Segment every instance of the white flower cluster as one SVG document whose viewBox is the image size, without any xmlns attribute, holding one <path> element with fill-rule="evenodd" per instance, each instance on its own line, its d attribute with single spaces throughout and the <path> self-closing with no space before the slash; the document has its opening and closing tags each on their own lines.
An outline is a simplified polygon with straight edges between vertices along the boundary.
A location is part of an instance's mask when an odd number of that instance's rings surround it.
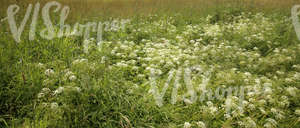
<svg viewBox="0 0 300 128">
<path fill-rule="evenodd" d="M 54 69 L 50 68 L 52 69 L 46 69 L 44 72 L 45 79 L 43 82 L 43 86 L 45 86 L 37 95 L 38 101 L 40 101 L 42 107 L 50 108 L 54 110 L 58 110 L 59 106 L 57 102 L 52 102 L 59 99 L 61 95 L 59 94 L 63 94 L 65 92 L 76 92 L 80 93 L 82 89 L 74 84 L 77 82 L 77 78 L 75 73 L 70 70 L 72 69 L 66 69 L 61 71 L 59 70 L 55 72 Z M 76 66 L 80 65 L 87 66 L 83 64 L 87 64 L 87 59 L 78 59 L 73 61 L 72 65 Z M 41 70 L 45 68 L 45 65 L 41 63 L 36 64 L 39 65 Z M 65 85 L 57 84 L 60 82 L 62 82 L 67 85 Z M 55 87 L 58 86 L 60 87 Z"/>
<path fill-rule="evenodd" d="M 229 22 L 219 23 L 209 23 L 213 17 L 209 16 L 202 20 L 208 23 L 196 24 L 186 24 L 179 28 L 172 17 L 163 20 L 159 20 L 154 16 L 150 17 L 151 20 L 139 23 L 127 22 L 126 33 L 120 32 L 119 35 L 114 35 L 112 40 L 109 36 L 107 41 L 103 41 L 99 51 L 91 55 L 86 54 L 79 57 L 94 58 L 97 59 L 75 59 L 68 69 L 49 69 L 43 70 L 45 78 L 43 85 L 47 87 L 38 94 L 39 99 L 46 97 L 50 94 L 55 97 L 59 97 L 64 91 L 71 90 L 82 93 L 81 87 L 82 79 L 91 75 L 95 72 L 98 65 L 105 66 L 107 71 L 116 71 L 124 73 L 128 83 L 132 83 L 137 87 L 133 87 L 127 90 L 127 93 L 133 95 L 135 91 L 139 86 L 145 87 L 145 93 L 149 88 L 149 92 L 153 93 L 154 89 L 148 83 L 156 83 L 155 89 L 162 90 L 168 94 L 173 93 L 171 89 L 161 89 L 164 85 L 165 81 L 169 81 L 169 73 L 173 71 L 180 72 L 173 76 L 181 78 L 171 82 L 178 83 L 173 87 L 178 87 L 178 94 L 184 97 L 187 89 L 189 94 L 197 94 L 206 93 L 213 89 L 220 87 L 226 88 L 243 86 L 245 94 L 232 92 L 234 95 L 215 98 L 204 98 L 201 104 L 196 104 L 199 111 L 212 120 L 217 118 L 224 122 L 228 122 L 236 127 L 243 127 L 247 128 L 264 127 L 269 128 L 278 127 L 281 121 L 292 116 L 299 118 L 300 114 L 299 108 L 292 109 L 299 100 L 298 92 L 299 93 L 300 69 L 300 65 L 298 60 L 300 56 L 300 45 L 282 46 L 282 42 L 278 41 L 279 36 L 276 32 L 276 25 L 287 21 L 274 21 L 260 13 L 256 14 L 244 14 L 236 17 Z M 206 120 L 195 122 L 187 122 L 179 125 L 188 128 L 195 126 L 204 128 L 210 125 Z M 179 100 L 175 105 L 189 107 L 195 107 L 192 100 L 175 96 L 174 100 Z M 180 70 L 195 65 L 201 65 L 201 67 L 193 67 L 188 73 Z M 37 67 L 45 68 L 48 65 L 37 64 Z M 152 80 L 151 75 L 160 76 Z M 145 98 L 153 99 L 146 94 Z M 191 74 L 189 79 L 185 74 Z M 50 87 L 56 89 L 51 92 Z M 190 86 L 182 86 L 186 84 L 190 84 Z M 59 105 L 53 104 L 53 108 Z M 160 98 L 163 102 L 166 99 Z M 190 89 L 196 89 L 192 92 Z M 88 39 L 86 43 L 90 43 Z"/>
</svg>

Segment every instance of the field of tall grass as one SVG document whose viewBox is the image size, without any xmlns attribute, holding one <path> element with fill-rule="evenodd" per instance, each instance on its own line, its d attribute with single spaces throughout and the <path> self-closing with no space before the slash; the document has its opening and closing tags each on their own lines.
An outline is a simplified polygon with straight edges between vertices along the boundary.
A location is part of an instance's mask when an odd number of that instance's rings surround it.
<svg viewBox="0 0 300 128">
<path fill-rule="evenodd" d="M 42 8 L 51 0 L 1 0 L 0 12 L 0 127 L 25 128 L 97 127 L 110 128 L 118 127 L 123 128 L 139 127 L 152 128 L 255 128 L 300 128 L 300 122 L 300 53 L 300 42 L 297 37 L 291 17 L 291 8 L 295 5 L 300 4 L 299 0 L 145 0 L 57 0 L 61 5 L 70 7 L 70 12 L 65 23 L 70 25 L 71 31 L 63 30 L 61 35 L 60 17 L 62 8 L 57 12 L 51 11 L 50 18 L 53 24 L 53 38 L 49 38 L 51 33 L 42 14 Z M 15 37 L 18 32 L 12 30 L 12 24 L 7 17 L 8 7 L 16 3 L 20 8 L 15 17 L 18 29 L 20 27 L 29 4 L 35 6 L 38 1 L 41 5 L 40 10 L 37 16 L 35 31 L 32 30 L 33 22 L 33 11 L 24 25 L 24 29 L 18 42 Z M 76 23 L 84 24 L 91 23 L 97 23 L 98 27 L 90 30 L 90 35 L 85 37 L 76 27 Z M 48 30 L 48 37 L 42 34 L 44 30 Z M 99 29 L 101 38 L 99 41 Z M 101 22 L 102 27 L 98 29 Z"/>
<path fill-rule="evenodd" d="M 214 9 L 219 8 L 220 10 L 232 8 L 234 5 L 234 8 L 247 8 L 252 10 L 250 11 L 263 11 L 267 12 L 284 11 L 288 11 L 289 13 L 291 7 L 300 2 L 297 0 L 241 0 L 140 0 L 142 1 L 136 0 L 56 0 L 61 3 L 62 3 L 71 7 L 71 17 L 76 17 L 83 18 L 81 17 L 91 18 L 87 16 L 111 17 L 113 16 L 120 17 L 124 17 L 133 16 L 138 14 L 161 13 L 170 14 L 178 12 L 185 13 L 190 15 L 207 14 L 207 12 L 214 11 Z M 38 3 L 36 2 L 45 3 L 52 0 L 28 0 L 24 1 L 20 0 L 11 0 L 9 1 L 2 1 L 0 7 L 1 5 L 1 14 L 5 14 L 6 9 L 9 5 L 14 4 L 22 5 L 23 9 L 30 3 Z"/>
</svg>

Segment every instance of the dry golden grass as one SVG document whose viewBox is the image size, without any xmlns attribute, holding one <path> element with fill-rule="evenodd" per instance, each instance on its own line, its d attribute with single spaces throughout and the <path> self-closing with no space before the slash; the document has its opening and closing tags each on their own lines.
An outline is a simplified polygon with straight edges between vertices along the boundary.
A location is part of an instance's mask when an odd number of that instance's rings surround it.
<svg viewBox="0 0 300 128">
<path fill-rule="evenodd" d="M 288 11 L 292 6 L 296 4 L 300 4 L 300 0 L 56 0 L 61 3 L 62 3 L 71 7 L 71 11 L 70 18 L 84 18 L 97 16 L 108 17 L 114 16 L 121 17 L 126 17 L 138 14 L 161 13 L 176 12 L 185 11 L 185 13 L 197 13 L 204 12 L 208 9 L 217 8 L 236 7 L 240 7 L 244 6 L 254 10 L 270 11 L 279 10 L 283 10 Z M 6 13 L 5 11 L 10 4 L 16 4 L 21 6 L 24 11 L 29 3 L 35 3 L 38 1 L 43 4 L 48 1 L 53 1 L 51 0 L 14 0 L 4 1 L 2 0 L 0 12 L 2 17 Z"/>
</svg>

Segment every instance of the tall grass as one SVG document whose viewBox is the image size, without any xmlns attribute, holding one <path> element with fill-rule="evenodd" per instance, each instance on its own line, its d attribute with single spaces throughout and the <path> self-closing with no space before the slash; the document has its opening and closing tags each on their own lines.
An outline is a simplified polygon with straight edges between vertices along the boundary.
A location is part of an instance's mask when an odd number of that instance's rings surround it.
<svg viewBox="0 0 300 128">
<path fill-rule="evenodd" d="M 272 12 L 280 10 L 281 11 L 289 11 L 292 6 L 300 2 L 297 0 L 57 0 L 65 5 L 70 6 L 72 11 L 70 17 L 73 18 L 90 18 L 91 16 L 112 17 L 128 17 L 133 16 L 139 14 L 149 14 L 182 12 L 184 13 L 197 15 L 202 14 L 207 14 L 207 10 L 211 10 L 217 8 L 221 9 L 232 8 L 238 8 L 243 7 L 247 8 L 252 11 L 263 11 Z M 8 6 L 12 4 L 17 4 L 26 9 L 26 6 L 30 3 L 34 3 L 39 2 L 43 4 L 47 2 L 53 0 L 28 0 L 24 1 L 20 0 L 14 0 L 10 1 L 2 1 L 0 7 L 1 17 L 5 12 Z"/>
<path fill-rule="evenodd" d="M 0 23 L 0 127 L 6 127 L 16 125 L 20 127 L 32 126 L 33 127 L 51 126 L 80 127 L 131 127 L 132 125 L 148 127 L 152 126 L 161 127 L 171 127 L 183 123 L 185 120 L 208 119 L 212 126 L 220 126 L 223 122 L 214 118 L 207 117 L 205 114 L 198 112 L 200 103 L 190 107 L 186 107 L 182 105 L 172 106 L 167 105 L 162 108 L 158 108 L 151 100 L 147 99 L 148 94 L 145 94 L 145 85 L 134 94 L 128 94 L 127 90 L 133 87 L 131 80 L 140 81 L 132 77 L 137 75 L 125 69 L 111 69 L 107 71 L 108 66 L 113 63 L 118 59 L 111 55 L 109 50 L 99 51 L 95 50 L 90 55 L 85 55 L 82 51 L 82 38 L 69 37 L 51 40 L 52 41 L 42 39 L 31 41 L 25 39 L 22 43 L 16 44 L 12 38 L 6 23 Z M 202 17 L 211 14 L 213 16 L 210 22 L 221 22 L 230 21 L 233 15 L 248 11 L 270 13 L 281 13 L 285 16 L 289 16 L 290 8 L 294 5 L 300 2 L 297 0 L 56 0 L 59 2 L 71 8 L 71 13 L 68 19 L 72 22 L 83 21 L 104 20 L 112 17 L 125 18 L 131 18 L 132 22 L 127 31 L 113 34 L 110 33 L 104 36 L 114 41 L 123 40 L 131 40 L 138 45 L 142 45 L 141 39 L 150 39 L 154 36 L 159 37 L 169 37 L 174 40 L 180 32 L 175 33 L 165 33 L 165 28 L 159 29 L 152 26 L 152 20 L 145 15 L 152 15 L 151 18 L 158 18 L 153 21 L 159 21 L 165 17 L 171 16 L 175 16 L 174 26 L 178 27 L 178 30 L 185 30 L 186 26 L 206 19 Z M 87 92 L 80 94 L 72 92 L 60 101 L 69 105 L 61 107 L 64 112 L 56 115 L 49 110 L 45 110 L 37 107 L 40 101 L 37 100 L 37 95 L 44 87 L 43 82 L 45 69 L 54 68 L 57 72 L 66 68 L 72 69 L 82 81 L 74 84 L 87 88 Z M 279 47 L 288 47 L 289 44 L 296 44 L 297 40 L 290 24 L 275 22 L 278 26 L 269 40 L 281 43 L 269 48 L 266 43 L 259 48 L 265 56 L 269 51 Z M 42 5 L 51 0 L 10 0 L 6 1 L 2 0 L 0 7 L 0 19 L 6 17 L 6 10 L 9 5 L 16 4 L 20 6 L 21 10 L 17 20 L 23 19 L 22 12 L 23 14 L 29 3 L 33 4 L 39 1 Z M 102 56 L 106 56 L 114 58 L 107 64 L 100 64 L 95 66 L 95 71 L 91 70 L 88 66 L 84 65 L 79 66 L 79 68 L 71 66 L 74 59 L 86 58 L 98 64 Z M 239 42 L 244 43 L 244 48 L 250 49 L 254 43 L 245 42 L 243 36 L 228 33 L 227 40 L 234 41 L 233 45 L 240 45 Z M 259 71 L 258 75 L 263 75 L 277 71 L 270 63 L 263 64 L 262 71 Z M 134 32 L 140 25 L 147 29 L 149 27 L 155 31 L 151 34 Z M 61 81 L 58 72 L 56 81 L 49 88 L 53 90 L 60 86 L 66 86 Z M 41 69 L 36 67 L 37 63 L 43 63 L 48 66 Z M 278 67 L 285 68 L 290 66 L 291 64 L 287 62 L 286 66 L 278 64 Z M 196 39 L 198 32 L 187 38 Z M 247 67 L 240 66 L 240 68 L 247 71 Z M 234 64 L 241 65 L 230 61 L 229 66 Z M 140 21 L 147 22 L 143 26 Z M 212 61 L 210 57 L 206 61 Z M 292 102 L 297 106 L 298 102 Z M 298 60 L 292 63 L 299 63 Z M 184 113 L 183 116 L 177 113 Z M 24 32 L 24 37 L 28 35 Z M 90 79 L 85 77 L 90 75 Z M 205 40 L 211 40 L 210 37 Z M 271 55 L 270 60 L 274 58 Z M 285 122 L 287 126 L 290 123 Z M 222 62 L 216 61 L 221 64 Z"/>
</svg>

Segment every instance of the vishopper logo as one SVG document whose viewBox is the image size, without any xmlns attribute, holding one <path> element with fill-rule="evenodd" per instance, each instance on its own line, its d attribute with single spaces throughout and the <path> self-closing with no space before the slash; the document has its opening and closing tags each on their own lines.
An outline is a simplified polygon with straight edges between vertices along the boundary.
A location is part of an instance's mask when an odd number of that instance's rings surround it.
<svg viewBox="0 0 300 128">
<path fill-rule="evenodd" d="M 242 86 L 224 86 L 220 85 L 213 88 L 209 86 L 214 73 L 214 69 L 213 68 L 198 66 L 193 66 L 191 67 L 187 67 L 175 69 L 172 69 L 168 72 L 167 77 L 163 77 L 160 70 L 151 68 L 150 71 L 149 83 L 151 87 L 149 91 L 152 95 L 154 99 L 157 106 L 161 107 L 165 104 L 167 100 L 166 93 L 172 83 L 173 83 L 173 87 L 171 89 L 171 95 L 169 100 L 171 104 L 175 104 L 179 99 L 188 105 L 196 103 L 196 102 L 207 103 L 208 107 L 212 109 L 216 108 L 210 104 L 214 102 L 223 103 L 221 106 L 227 113 L 231 113 L 233 111 L 242 111 L 249 102 L 247 98 L 248 95 L 248 98 L 254 95 L 262 95 L 269 94 L 271 89 L 272 84 L 265 84 L 261 86 L 259 81 L 256 85 L 250 87 L 241 85 Z M 198 79 L 198 81 L 194 81 L 194 77 Z M 202 79 L 200 83 L 199 84 L 199 79 Z"/>
<path fill-rule="evenodd" d="M 102 39 L 103 31 L 116 31 L 123 30 L 125 26 L 130 20 L 119 20 L 121 21 L 114 20 L 110 22 L 109 21 L 103 22 L 89 22 L 85 24 L 75 23 L 73 29 L 72 29 L 71 25 L 65 23 L 69 14 L 70 10 L 70 6 L 64 6 L 58 2 L 54 1 L 46 3 L 42 9 L 40 3 L 36 3 L 35 5 L 29 4 L 25 13 L 25 15 L 18 28 L 15 16 L 20 11 L 20 7 L 17 5 L 10 5 L 7 10 L 7 17 L 1 20 L 1 22 L 8 20 L 9 27 L 15 41 L 19 43 L 21 40 L 21 36 L 24 30 L 25 26 L 30 18 L 32 16 L 32 21 L 30 25 L 29 34 L 29 40 L 32 41 L 36 38 L 37 28 L 39 17 L 41 11 L 41 17 L 45 28 L 40 31 L 39 34 L 42 38 L 46 39 L 51 40 L 55 38 L 59 38 L 71 36 L 83 36 L 84 40 L 83 45 L 85 50 L 83 51 L 88 52 L 87 49 L 89 41 L 88 41 L 91 37 L 91 32 L 95 32 L 97 36 L 97 45 L 100 46 Z M 55 26 L 51 20 L 50 12 L 52 11 L 55 13 L 60 12 L 58 24 Z"/>
<path fill-rule="evenodd" d="M 150 84 L 151 86 L 150 93 L 152 93 L 156 102 L 158 106 L 162 106 L 163 104 L 163 98 L 169 86 L 173 79 L 173 78 L 175 74 L 174 86 L 173 90 L 172 88 L 171 104 L 175 104 L 177 102 L 178 96 L 178 90 L 181 86 L 180 81 L 182 78 L 182 72 L 184 72 L 184 82 L 186 86 L 188 92 L 184 97 L 185 100 L 191 103 L 194 103 L 196 100 L 196 93 L 194 88 L 192 84 L 191 76 L 192 70 L 197 70 L 200 72 L 196 75 L 200 75 L 200 73 L 202 73 L 201 75 L 203 78 L 202 83 L 200 84 L 198 89 L 203 90 L 203 91 L 206 90 L 206 84 L 207 86 L 209 79 L 210 81 L 210 71 L 204 72 L 202 72 L 202 70 L 201 66 L 195 66 L 191 67 L 188 67 L 183 69 L 181 68 L 177 69 L 173 69 L 169 71 L 167 80 L 165 83 L 161 93 L 157 90 L 159 90 L 157 86 L 157 78 L 159 77 L 157 71 L 154 69 L 150 69 Z M 190 99 L 189 99 L 185 97 L 190 96 Z"/>
<path fill-rule="evenodd" d="M 296 33 L 299 40 L 300 40 L 300 25 L 299 16 L 300 12 L 299 8 L 300 10 L 300 5 L 296 5 L 292 7 L 291 12 L 292 20 L 294 27 Z"/>
<path fill-rule="evenodd" d="M 213 69 L 211 68 L 205 71 L 208 68 L 203 68 L 200 66 L 194 66 L 190 67 L 174 69 L 169 71 L 168 76 L 160 93 L 159 89 L 158 82 L 160 71 L 155 69 L 150 69 L 150 82 L 151 88 L 149 92 L 152 94 L 156 103 L 159 107 L 163 106 L 165 100 L 164 99 L 166 92 L 173 80 L 174 85 L 172 89 L 170 103 L 175 105 L 178 99 L 182 99 L 187 104 L 192 104 L 198 101 L 202 102 L 206 100 L 210 102 L 214 100 L 220 100 L 220 101 L 224 100 L 225 104 L 224 107 L 228 113 L 230 112 L 233 102 L 236 102 L 239 107 L 243 109 L 243 105 L 245 90 L 243 86 L 237 87 L 227 87 L 229 88 L 221 87 L 217 87 L 214 91 L 207 86 L 210 80 L 212 75 Z M 192 79 L 193 75 L 202 78 L 202 82 L 198 86 L 194 86 Z M 182 83 L 184 83 L 186 87 L 186 93 L 182 95 L 182 97 L 179 96 L 178 93 L 183 88 Z M 198 73 L 192 73 L 196 71 Z M 197 94 L 201 94 L 198 97 Z M 184 82 L 179 82 L 182 81 Z"/>
</svg>

